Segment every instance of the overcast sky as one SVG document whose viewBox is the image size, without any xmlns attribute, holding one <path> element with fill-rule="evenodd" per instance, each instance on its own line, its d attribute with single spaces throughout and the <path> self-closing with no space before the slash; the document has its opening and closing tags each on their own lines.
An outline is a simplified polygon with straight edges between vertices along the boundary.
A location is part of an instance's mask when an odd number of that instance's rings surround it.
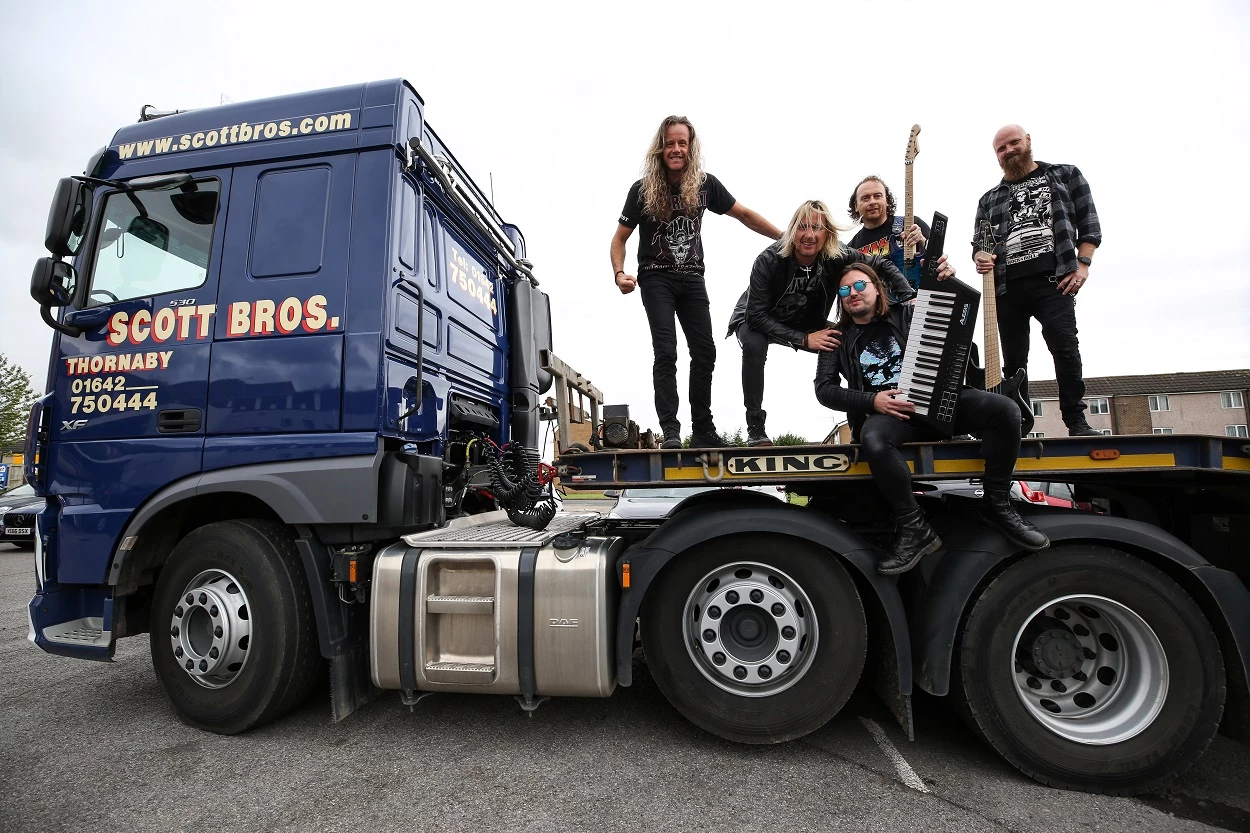
<svg viewBox="0 0 1250 833">
<path fill-rule="evenodd" d="M 6 276 L 0 313 L 0 351 L 26 368 L 42 389 L 52 337 L 28 293 L 29 272 L 39 256 L 48 204 L 58 177 L 81 173 L 88 157 L 146 105 L 185 109 L 398 76 L 408 78 L 427 102 L 426 117 L 484 189 L 492 176 L 497 209 L 523 230 L 543 288 L 552 295 L 556 352 L 646 427 L 655 427 L 649 335 L 638 293 L 623 297 L 615 287 L 607 250 L 625 197 L 658 121 L 672 112 L 691 117 L 704 144 L 705 162 L 738 200 L 783 227 L 800 201 L 817 197 L 843 208 L 858 179 L 875 172 L 901 193 L 907 135 L 913 122 L 923 126 L 914 176 L 917 214 L 950 216 L 947 249 L 962 278 L 975 281 L 968 245 L 977 198 L 1001 177 L 990 143 L 1000 125 L 1018 121 L 1031 133 L 1036 159 L 1079 165 L 1090 183 L 1105 234 L 1077 312 L 1086 376 L 1250 368 L 1250 236 L 1242 203 L 1250 185 L 1245 158 L 1250 70 L 1250 5 L 1243 1 L 1004 3 L 920 2 L 516 3 L 273 4 L 256 1 L 211 4 L 5 3 L 0 66 L 4 117 L 0 131 L 0 273 Z M 726 432 L 744 425 L 738 344 L 721 337 L 754 258 L 768 242 L 731 219 L 708 214 L 704 228 L 708 286 L 719 353 L 712 395 L 718 426 Z M 770 353 L 765 401 L 769 431 L 821 439 L 836 420 L 813 396 L 814 356 L 777 346 Z M 1035 324 L 1030 378 L 1053 378 L 1053 365 Z M 689 431 L 684 344 L 679 365 L 683 426 Z M 636 233 L 626 263 L 634 269 Z"/>
</svg>

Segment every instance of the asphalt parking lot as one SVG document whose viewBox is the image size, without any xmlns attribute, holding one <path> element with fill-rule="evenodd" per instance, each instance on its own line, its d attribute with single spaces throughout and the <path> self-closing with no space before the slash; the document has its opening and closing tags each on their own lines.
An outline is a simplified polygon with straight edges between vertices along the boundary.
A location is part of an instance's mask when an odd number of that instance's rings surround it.
<svg viewBox="0 0 1250 833">
<path fill-rule="evenodd" d="M 178 722 L 153 673 L 145 637 L 123 640 L 111 665 L 47 656 L 26 641 L 26 611 L 34 583 L 31 552 L 0 544 L 0 830 L 140 830 L 666 830 L 822 831 L 827 830 L 1039 831 L 1074 830 L 1196 831 L 1250 830 L 1250 748 L 1219 736 L 1203 760 L 1166 795 L 1130 800 L 1054 790 L 1025 779 L 998 758 L 933 698 L 917 701 L 917 740 L 909 743 L 879 703 L 860 695 L 831 723 L 802 741 L 767 748 L 730 744 L 689 725 L 667 704 L 636 656 L 635 685 L 606 700 L 576 699 L 549 702 L 526 717 L 510 698 L 441 695 L 425 699 L 412 713 L 390 694 L 336 725 L 330 722 L 328 696 L 315 697 L 286 719 L 241 736 L 225 738 L 191 729 Z"/>
</svg>

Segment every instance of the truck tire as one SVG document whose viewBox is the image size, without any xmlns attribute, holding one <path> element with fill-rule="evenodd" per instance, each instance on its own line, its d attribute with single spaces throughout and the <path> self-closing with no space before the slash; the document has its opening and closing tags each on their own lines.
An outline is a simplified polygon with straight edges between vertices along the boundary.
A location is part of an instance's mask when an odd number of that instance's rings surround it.
<svg viewBox="0 0 1250 833">
<path fill-rule="evenodd" d="M 212 523 L 194 530 L 176 545 L 158 579 L 153 602 L 150 642 L 155 673 L 180 718 L 189 725 L 220 734 L 235 734 L 280 717 L 303 702 L 322 671 L 307 577 L 288 530 L 276 522 L 254 519 Z"/>
<path fill-rule="evenodd" d="M 651 674 L 670 703 L 691 722 L 724 739 L 751 744 L 778 743 L 803 736 L 822 726 L 842 708 L 857 684 L 865 659 L 867 632 L 864 611 L 855 584 L 839 561 L 825 550 L 796 539 L 752 535 L 712 541 L 677 557 L 652 583 L 640 616 L 643 648 Z"/>
<path fill-rule="evenodd" d="M 1179 776 L 1199 758 L 1216 733 L 1226 696 L 1224 668 L 1216 634 L 1192 598 L 1166 574 L 1141 560 L 1105 546 L 1065 545 L 1024 558 L 1008 567 L 983 590 L 964 622 L 958 650 L 956 697 L 967 722 L 1012 765 L 1036 780 L 1052 786 L 1118 795 L 1154 790 Z"/>
</svg>

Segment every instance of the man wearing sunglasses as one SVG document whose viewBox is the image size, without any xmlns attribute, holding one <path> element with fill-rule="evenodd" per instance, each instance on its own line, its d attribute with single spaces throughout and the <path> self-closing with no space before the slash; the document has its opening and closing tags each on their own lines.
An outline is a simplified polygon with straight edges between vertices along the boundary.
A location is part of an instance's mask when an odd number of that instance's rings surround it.
<svg viewBox="0 0 1250 833">
<path fill-rule="evenodd" d="M 886 257 L 866 255 L 839 243 L 837 227 L 825 202 L 810 199 L 799 206 L 780 240 L 763 251 L 753 265 L 748 289 L 740 298 L 730 318 L 728 335 L 736 333 L 743 351 L 742 382 L 749 446 L 771 446 L 765 424 L 767 412 L 763 409 L 764 371 L 769 344 L 781 344 L 811 352 L 832 351 L 839 345 L 838 335 L 827 320 L 834 302 L 835 282 L 843 267 L 850 262 L 869 262 L 886 278 L 897 297 L 907 300 L 916 294 L 901 272 Z"/>
<path fill-rule="evenodd" d="M 924 516 L 912 490 L 911 473 L 898 449 L 902 443 L 939 438 L 909 420 L 916 407 L 898 387 L 913 307 L 890 303 L 881 279 L 868 264 L 853 263 L 843 267 L 837 292 L 841 303 L 835 325 L 843 334 L 837 350 L 819 354 L 815 384 L 816 397 L 825 407 L 846 412 L 855 438 L 878 486 L 894 513 L 896 529 L 888 555 L 877 566 L 881 574 L 900 574 L 913 568 L 922 557 L 941 548 L 941 541 Z M 1019 411 L 1014 401 L 1005 396 L 965 387 L 959 392 L 953 432 L 981 436 L 985 470 L 981 517 L 1023 550 L 1036 551 L 1049 547 L 1048 537 L 1018 514 L 1008 495 L 1019 447 Z M 947 278 L 954 273 L 944 264 L 938 277 Z"/>
</svg>

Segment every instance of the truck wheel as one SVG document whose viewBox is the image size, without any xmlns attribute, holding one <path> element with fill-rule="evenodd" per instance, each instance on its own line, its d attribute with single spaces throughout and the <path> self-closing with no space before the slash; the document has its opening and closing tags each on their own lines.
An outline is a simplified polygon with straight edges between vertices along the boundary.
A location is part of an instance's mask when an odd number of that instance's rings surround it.
<svg viewBox="0 0 1250 833">
<path fill-rule="evenodd" d="M 235 734 L 283 715 L 304 701 L 322 668 L 306 575 L 288 531 L 278 523 L 264 520 L 240 520 L 208 524 L 188 534 L 174 549 L 157 582 L 152 609 L 151 652 L 157 676 L 180 717 L 191 726 L 222 734 Z"/>
<path fill-rule="evenodd" d="M 1186 771 L 1203 753 L 1217 730 L 1225 698 L 1225 675 L 1218 640 L 1196 603 L 1168 576 L 1141 560 L 1104 546 L 1058 546 L 1015 562 L 985 588 L 965 621 L 958 656 L 958 684 L 965 718 L 1007 761 L 1034 779 L 1053 786 L 1112 794 L 1130 794 L 1156 789 Z"/>
<path fill-rule="evenodd" d="M 668 701 L 691 722 L 716 735 L 737 742 L 758 744 L 782 742 L 803 736 L 822 726 L 839 711 L 854 690 L 864 663 L 867 637 L 864 611 L 854 583 L 838 560 L 826 551 L 799 540 L 757 535 L 717 540 L 676 558 L 652 585 L 641 615 L 642 642 L 649 669 Z"/>
</svg>

